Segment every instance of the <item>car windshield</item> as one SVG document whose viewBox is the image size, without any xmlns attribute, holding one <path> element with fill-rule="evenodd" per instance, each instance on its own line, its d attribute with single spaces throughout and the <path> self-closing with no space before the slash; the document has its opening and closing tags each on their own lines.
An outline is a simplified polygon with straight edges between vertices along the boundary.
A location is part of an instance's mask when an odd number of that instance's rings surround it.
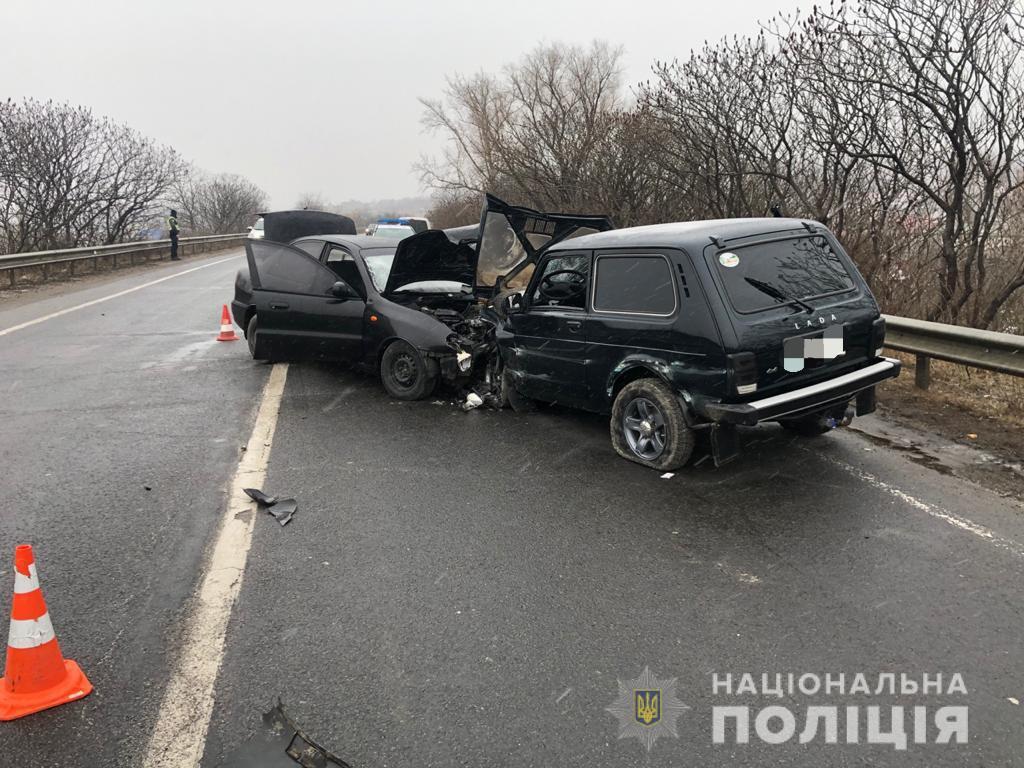
<svg viewBox="0 0 1024 768">
<path fill-rule="evenodd" d="M 264 219 L 260 216 L 255 222 L 252 229 L 259 231 L 264 231 Z"/>
<path fill-rule="evenodd" d="M 395 252 L 391 250 L 374 249 L 370 251 L 364 250 L 362 254 L 374 285 L 378 292 L 383 291 L 388 279 L 393 263 Z"/>
<path fill-rule="evenodd" d="M 401 225 L 378 225 L 374 231 L 373 236 L 378 237 L 400 240 L 415 234 L 413 227 Z"/>
<path fill-rule="evenodd" d="M 754 244 L 709 254 L 708 260 L 717 271 L 735 309 L 741 313 L 750 313 L 785 304 L 848 291 L 854 287 L 854 282 L 841 257 L 824 236 L 806 236 Z"/>
</svg>

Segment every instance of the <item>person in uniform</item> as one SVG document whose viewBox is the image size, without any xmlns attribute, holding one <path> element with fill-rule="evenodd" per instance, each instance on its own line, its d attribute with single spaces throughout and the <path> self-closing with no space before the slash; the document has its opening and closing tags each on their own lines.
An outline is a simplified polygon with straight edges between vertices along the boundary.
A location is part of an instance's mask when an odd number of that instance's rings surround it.
<svg viewBox="0 0 1024 768">
<path fill-rule="evenodd" d="M 178 253 L 178 239 L 179 233 L 178 224 L 176 216 L 176 210 L 171 209 L 167 222 L 171 244 L 171 248 L 170 257 L 172 261 L 180 260 Z"/>
</svg>

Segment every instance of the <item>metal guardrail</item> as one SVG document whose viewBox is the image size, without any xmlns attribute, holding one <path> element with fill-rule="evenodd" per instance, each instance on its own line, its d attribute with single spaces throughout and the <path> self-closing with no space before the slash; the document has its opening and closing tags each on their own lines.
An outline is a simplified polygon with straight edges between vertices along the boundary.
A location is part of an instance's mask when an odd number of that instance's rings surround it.
<svg viewBox="0 0 1024 768">
<path fill-rule="evenodd" d="M 1024 376 L 1024 336 L 989 331 L 888 315 L 884 315 L 886 322 L 886 335 L 885 346 L 892 349 L 916 354 L 915 382 L 919 388 L 927 389 L 930 383 L 930 359 L 934 358 L 971 367 L 984 369 L 1016 376 Z"/>
<path fill-rule="evenodd" d="M 7 255 L 0 256 L 0 273 L 7 272 L 10 288 L 17 285 L 19 272 L 36 271 L 43 282 L 56 275 L 74 276 L 76 264 L 91 261 L 92 271 L 98 271 L 102 262 L 116 268 L 126 261 L 129 265 L 170 256 L 170 239 L 147 241 Z M 244 243 L 246 233 L 190 237 L 179 238 L 179 255 L 183 256 Z"/>
</svg>

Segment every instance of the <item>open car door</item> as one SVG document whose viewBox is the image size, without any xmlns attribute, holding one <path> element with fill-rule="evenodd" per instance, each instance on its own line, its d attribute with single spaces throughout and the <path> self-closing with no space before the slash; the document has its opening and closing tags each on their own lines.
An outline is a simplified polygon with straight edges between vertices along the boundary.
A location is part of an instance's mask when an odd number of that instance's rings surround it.
<svg viewBox="0 0 1024 768">
<path fill-rule="evenodd" d="M 325 360 L 356 361 L 362 356 L 362 332 L 366 303 L 359 291 L 305 252 L 284 244 L 254 239 L 245 244 L 253 287 L 252 300 L 256 309 L 256 336 L 254 342 L 254 358 L 274 360 Z"/>
<path fill-rule="evenodd" d="M 481 218 L 474 289 L 481 295 L 492 295 L 507 288 L 523 288 L 528 283 L 534 267 L 547 248 L 559 242 L 583 235 L 616 228 L 608 216 L 540 212 L 529 208 L 508 204 L 493 195 L 487 194 Z"/>
</svg>

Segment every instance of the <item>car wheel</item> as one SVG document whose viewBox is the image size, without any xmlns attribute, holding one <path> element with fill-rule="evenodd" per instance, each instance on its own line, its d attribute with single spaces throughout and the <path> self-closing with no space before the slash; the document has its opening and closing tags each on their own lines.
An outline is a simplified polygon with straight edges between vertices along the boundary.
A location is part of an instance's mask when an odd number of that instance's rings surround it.
<svg viewBox="0 0 1024 768">
<path fill-rule="evenodd" d="M 245 335 L 247 342 L 249 351 L 253 359 L 257 359 L 256 352 L 257 316 L 254 314 L 250 319 L 246 328 Z"/>
<path fill-rule="evenodd" d="M 680 403 L 668 386 L 658 379 L 644 378 L 629 383 L 620 391 L 613 404 L 610 428 L 613 447 L 620 456 L 640 464 L 663 471 L 679 469 L 687 463 L 694 449 L 695 435 L 687 423 Z"/>
<path fill-rule="evenodd" d="M 388 346 L 381 358 L 380 372 L 383 384 L 389 395 L 399 400 L 419 400 L 430 396 L 436 387 L 439 374 L 439 366 L 436 360 L 425 358 L 410 344 L 399 339 Z"/>
</svg>

